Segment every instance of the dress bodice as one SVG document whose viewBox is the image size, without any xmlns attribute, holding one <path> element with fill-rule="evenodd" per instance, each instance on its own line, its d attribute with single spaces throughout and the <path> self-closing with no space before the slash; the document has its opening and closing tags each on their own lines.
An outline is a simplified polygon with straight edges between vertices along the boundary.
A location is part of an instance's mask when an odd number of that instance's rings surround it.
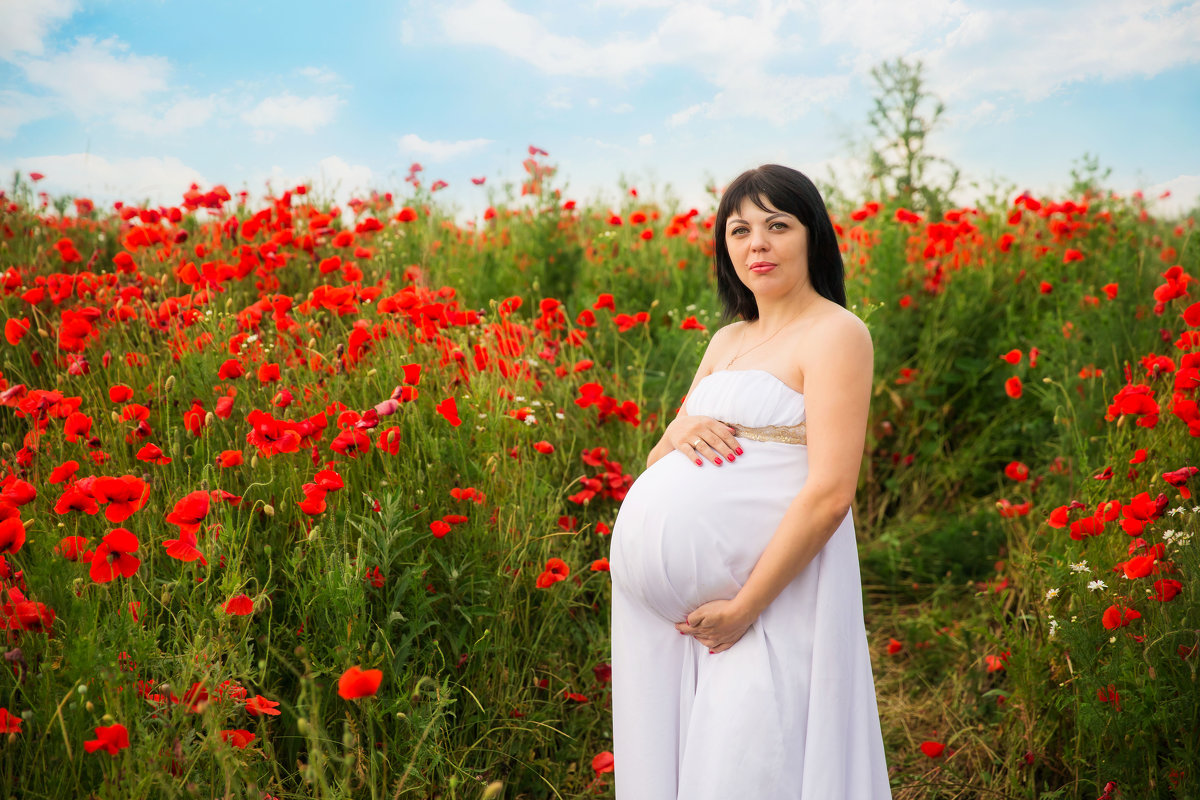
<svg viewBox="0 0 1200 800">
<path fill-rule="evenodd" d="M 749 427 L 794 426 L 806 420 L 804 396 L 768 371 L 755 369 L 741 370 L 719 370 L 703 377 L 686 401 L 685 406 L 687 414 L 708 416 L 730 423 L 736 423 Z"/>
</svg>

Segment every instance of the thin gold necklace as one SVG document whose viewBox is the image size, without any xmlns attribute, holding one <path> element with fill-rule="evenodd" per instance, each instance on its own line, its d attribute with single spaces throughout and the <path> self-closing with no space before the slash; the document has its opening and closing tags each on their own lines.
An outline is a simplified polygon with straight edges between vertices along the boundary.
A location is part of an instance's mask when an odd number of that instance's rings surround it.
<svg viewBox="0 0 1200 800">
<path fill-rule="evenodd" d="M 802 309 L 767 338 L 743 352 L 739 352 L 725 364 L 724 369 L 728 369 L 735 361 L 757 348 L 767 343 L 785 328 L 794 322 L 804 311 L 807 307 L 807 303 L 804 310 Z M 744 341 L 746 329 L 745 326 L 742 331 L 742 335 L 739 340 L 739 351 Z"/>
</svg>

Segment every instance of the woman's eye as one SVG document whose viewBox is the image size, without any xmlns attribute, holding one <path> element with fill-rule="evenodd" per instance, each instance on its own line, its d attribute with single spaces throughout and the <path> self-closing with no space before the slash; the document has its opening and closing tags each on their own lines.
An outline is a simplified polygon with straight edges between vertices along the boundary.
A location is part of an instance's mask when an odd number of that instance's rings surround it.
<svg viewBox="0 0 1200 800">
<path fill-rule="evenodd" d="M 781 229 L 787 228 L 786 223 L 780 222 L 776 222 L 772 223 L 771 228 L 775 228 L 777 226 Z"/>
<path fill-rule="evenodd" d="M 740 235 L 743 233 L 747 232 L 748 229 L 742 226 L 739 226 L 731 231 L 731 235 Z"/>
</svg>

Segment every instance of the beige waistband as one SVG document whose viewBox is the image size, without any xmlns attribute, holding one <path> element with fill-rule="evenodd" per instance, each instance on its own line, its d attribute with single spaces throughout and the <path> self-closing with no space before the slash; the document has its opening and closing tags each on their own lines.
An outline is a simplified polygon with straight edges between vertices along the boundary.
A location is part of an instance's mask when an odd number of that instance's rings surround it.
<svg viewBox="0 0 1200 800">
<path fill-rule="evenodd" d="M 802 422 L 794 426 L 771 426 L 753 427 L 745 426 L 735 423 L 723 423 L 734 429 L 734 435 L 756 441 L 806 445 L 806 424 Z"/>
</svg>

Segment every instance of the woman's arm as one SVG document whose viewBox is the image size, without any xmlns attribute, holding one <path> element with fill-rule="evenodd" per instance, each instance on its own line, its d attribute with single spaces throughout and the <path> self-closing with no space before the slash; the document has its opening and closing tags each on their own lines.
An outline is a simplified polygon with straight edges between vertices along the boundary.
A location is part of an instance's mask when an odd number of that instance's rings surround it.
<svg viewBox="0 0 1200 800">
<path fill-rule="evenodd" d="M 733 461 L 739 446 L 730 428 L 709 417 L 686 414 L 686 400 L 676 416 L 668 425 L 663 435 L 649 453 L 647 459 L 647 468 L 673 450 L 678 449 L 701 466 L 703 462 L 700 457 L 706 457 L 718 466 L 726 459 Z M 700 363 L 687 394 L 689 398 L 699 382 L 712 371 L 724 347 L 731 325 L 720 329 L 713 334 Z M 700 440 L 698 449 L 691 445 Z"/>
<path fill-rule="evenodd" d="M 783 589 L 815 558 L 848 513 L 854 496 L 864 447 L 873 371 L 873 350 L 866 326 L 858 319 L 841 313 L 823 325 L 819 335 L 826 344 L 806 355 L 804 378 L 809 475 L 741 589 L 732 600 L 717 600 L 700 606 L 676 627 L 718 652 L 733 645 Z"/>
</svg>

